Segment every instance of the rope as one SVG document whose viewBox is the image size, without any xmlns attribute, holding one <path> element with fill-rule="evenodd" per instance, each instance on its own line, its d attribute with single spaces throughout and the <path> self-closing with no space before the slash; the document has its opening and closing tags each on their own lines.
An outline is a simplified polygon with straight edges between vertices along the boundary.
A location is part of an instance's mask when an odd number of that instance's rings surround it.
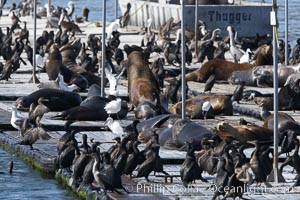
<svg viewBox="0 0 300 200">
<path fill-rule="evenodd" d="M 138 11 L 142 9 L 147 2 L 146 0 L 145 3 L 142 4 L 135 12 L 130 15 L 131 16 L 132 16 L 136 15 Z"/>
<path fill-rule="evenodd" d="M 136 10 L 136 11 L 131 14 L 130 17 L 136 15 L 138 11 L 142 9 L 145 5 L 147 2 L 146 0 L 145 3 L 144 3 L 137 9 Z M 81 27 L 86 27 L 92 24 L 95 24 L 96 27 L 100 27 L 100 25 L 101 27 L 100 22 L 96 21 L 95 22 L 91 22 Z M 107 22 L 106 25 L 109 25 L 111 23 Z"/>
</svg>

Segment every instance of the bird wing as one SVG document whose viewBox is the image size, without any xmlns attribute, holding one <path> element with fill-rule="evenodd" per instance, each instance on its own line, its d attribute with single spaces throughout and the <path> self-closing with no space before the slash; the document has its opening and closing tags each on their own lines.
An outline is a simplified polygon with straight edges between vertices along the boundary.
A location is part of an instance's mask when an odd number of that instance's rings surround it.
<svg viewBox="0 0 300 200">
<path fill-rule="evenodd" d="M 50 135 L 46 132 L 44 128 L 40 127 L 37 128 L 39 138 L 44 140 L 48 140 L 51 139 Z"/>
<path fill-rule="evenodd" d="M 21 119 L 16 119 L 14 122 L 16 126 L 20 126 L 20 128 L 23 124 L 24 120 L 24 118 L 19 118 Z"/>
<path fill-rule="evenodd" d="M 25 143 L 30 141 L 31 144 L 32 142 L 32 144 L 36 142 L 39 138 L 39 136 L 37 128 L 31 128 L 29 129 L 25 132 L 24 137 L 22 141 L 22 142 L 26 142 Z"/>
<path fill-rule="evenodd" d="M 107 69 L 107 67 L 105 67 L 105 70 L 104 68 L 106 76 L 109 81 L 109 86 L 110 86 L 109 90 L 111 91 L 116 90 L 117 82 L 117 80 L 114 75 L 113 75 L 111 70 Z"/>
<path fill-rule="evenodd" d="M 118 176 L 117 172 L 113 166 L 112 165 L 108 165 L 110 166 L 107 166 L 100 171 L 101 180 L 106 184 L 112 187 L 114 187 L 118 188 L 118 186 L 119 186 L 121 182 L 121 178 L 120 175 Z"/>
<path fill-rule="evenodd" d="M 118 121 L 114 121 L 112 125 L 114 130 L 114 134 L 115 133 L 119 135 L 123 135 L 124 133 L 124 131 L 122 127 Z"/>
<path fill-rule="evenodd" d="M 140 177 L 145 176 L 145 173 L 149 173 L 153 170 L 149 171 L 151 167 L 153 167 L 155 160 L 153 157 L 149 157 L 147 160 L 142 163 L 138 169 L 138 173 L 137 173 L 136 177 Z"/>
<path fill-rule="evenodd" d="M 49 108 L 43 105 L 38 105 L 33 112 L 34 116 L 35 119 L 37 116 L 41 116 L 48 112 L 49 110 Z"/>
<path fill-rule="evenodd" d="M 106 111 L 110 111 L 109 110 L 114 108 L 114 101 L 111 101 L 107 103 L 104 108 Z"/>
</svg>

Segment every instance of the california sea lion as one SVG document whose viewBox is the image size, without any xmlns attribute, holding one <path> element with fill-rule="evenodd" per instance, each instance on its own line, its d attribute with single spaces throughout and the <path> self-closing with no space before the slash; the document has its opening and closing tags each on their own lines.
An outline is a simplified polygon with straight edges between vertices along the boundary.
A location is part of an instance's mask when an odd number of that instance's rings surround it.
<svg viewBox="0 0 300 200">
<path fill-rule="evenodd" d="M 203 119 L 202 108 L 202 104 L 206 101 L 210 102 L 211 105 L 213 110 L 208 113 L 207 118 L 213 118 L 214 115 L 226 115 L 230 116 L 233 115 L 233 109 L 232 102 L 229 96 L 223 95 L 199 95 L 197 96 L 186 100 L 186 108 L 187 116 L 191 118 L 198 118 Z M 170 112 L 175 114 L 181 114 L 182 102 L 178 102 L 169 108 Z"/>
<path fill-rule="evenodd" d="M 229 82 L 233 83 L 234 84 L 239 84 L 244 81 L 246 85 L 250 86 L 269 87 L 273 87 L 273 65 L 262 65 L 264 66 L 259 66 L 246 70 L 233 72 L 231 76 L 229 78 Z M 296 66 L 280 66 L 278 69 L 278 86 L 280 87 L 284 86 L 285 83 L 287 79 L 290 75 L 298 72 L 300 67 Z"/>
<path fill-rule="evenodd" d="M 134 51 L 129 54 L 128 59 L 128 74 L 127 72 L 128 80 L 128 86 L 131 104 L 136 107 L 140 103 L 145 100 L 154 102 L 159 103 L 159 97 L 160 89 L 158 84 L 145 59 L 142 53 L 137 51 Z"/>
<path fill-rule="evenodd" d="M 172 126 L 177 119 L 181 117 L 179 115 L 169 114 L 162 114 L 164 115 L 159 115 L 146 120 L 144 120 L 137 124 L 137 130 L 139 134 L 138 139 L 143 141 L 146 142 L 152 137 L 150 136 L 154 134 L 153 133 L 152 129 L 155 128 L 165 128 L 172 127 Z"/>
<path fill-rule="evenodd" d="M 203 66 L 196 70 L 190 73 L 186 74 L 186 80 L 189 81 L 205 82 L 211 74 L 213 70 L 216 75 L 216 80 L 226 80 L 231 76 L 232 72 L 250 69 L 256 66 L 263 65 L 268 65 L 272 64 L 272 47 L 267 45 L 261 45 L 256 52 L 256 59 L 254 63 L 252 64 L 241 64 L 228 61 L 219 59 L 215 59 L 208 61 L 207 62 L 203 64 Z M 211 69 L 213 68 L 214 70 Z"/>
<path fill-rule="evenodd" d="M 200 145 L 196 148 L 199 150 L 201 149 L 201 140 L 205 137 L 210 138 L 214 136 L 215 135 L 212 131 L 201 125 L 189 119 L 180 119 L 176 120 L 172 128 L 172 134 L 173 142 L 178 148 L 182 148 L 185 144 L 186 141 L 191 142 L 195 144 L 199 144 Z"/>
<path fill-rule="evenodd" d="M 80 104 L 82 100 L 79 94 L 77 93 L 65 91 L 54 89 L 42 89 L 34 92 L 26 96 L 21 97 L 16 100 L 16 107 L 20 110 L 25 109 L 23 110 L 27 110 L 32 103 L 33 103 L 37 104 L 40 97 L 45 97 L 43 98 L 50 100 L 44 103 L 51 111 L 62 111 L 71 108 Z"/>
<path fill-rule="evenodd" d="M 196 97 L 186 100 L 186 116 L 192 119 L 204 119 L 204 114 L 202 108 L 204 102 L 206 102 L 202 99 Z M 169 107 L 170 112 L 174 114 L 178 114 L 181 115 L 182 113 L 182 102 L 179 102 Z M 209 118 L 214 118 L 214 112 L 212 108 L 207 114 L 206 117 Z"/>
<path fill-rule="evenodd" d="M 234 139 L 240 141 L 241 143 L 245 143 L 248 141 L 252 141 L 256 140 L 261 141 L 268 141 L 272 140 L 273 136 L 273 130 L 267 128 L 262 126 L 250 125 L 241 125 L 233 126 L 225 122 L 220 122 L 215 130 L 217 135 L 221 138 L 227 140 L 232 140 Z"/>
<path fill-rule="evenodd" d="M 80 73 L 86 72 L 86 70 L 78 65 L 75 60 L 76 58 L 79 54 L 81 50 L 82 44 L 80 41 L 80 38 L 76 38 L 71 41 L 63 46 L 59 49 L 61 53 L 62 58 L 62 62 L 70 69 L 75 72 Z"/>
<path fill-rule="evenodd" d="M 63 46 L 59 49 L 61 53 L 62 59 L 63 64 L 72 71 L 77 73 L 83 76 L 87 79 L 88 83 L 89 86 L 93 84 L 96 84 L 101 85 L 101 78 L 87 71 L 79 65 L 77 64 L 76 59 L 78 56 L 81 50 L 82 45 L 79 38 L 76 38 Z"/>
<path fill-rule="evenodd" d="M 62 58 L 60 53 L 56 45 L 55 44 L 51 46 L 49 52 L 46 62 L 45 67 L 49 80 L 56 80 L 60 71 L 60 67 L 62 64 Z"/>
<path fill-rule="evenodd" d="M 67 110 L 65 110 L 61 113 L 51 118 L 54 119 L 69 120 L 90 121 L 101 121 L 106 120 L 109 115 L 108 114 L 105 110 L 104 108 L 107 103 L 110 102 L 110 99 L 104 97 L 98 96 L 91 96 L 87 98 L 81 103 L 81 104 L 75 107 L 73 107 Z M 121 110 L 117 113 L 119 114 L 111 114 L 110 116 L 115 119 L 119 118 L 120 119 L 125 118 L 128 112 L 127 102 L 123 101 L 122 100 L 121 106 Z"/>
<path fill-rule="evenodd" d="M 211 105 L 213 110 L 213 114 L 216 115 L 225 115 L 229 116 L 233 115 L 233 109 L 232 102 L 230 97 L 226 95 L 199 95 L 195 98 L 199 98 L 205 101 L 206 101 L 210 102 Z"/>
<path fill-rule="evenodd" d="M 295 94 L 291 94 L 290 90 L 289 90 L 288 86 L 281 87 L 278 93 L 279 104 L 278 107 L 279 110 L 300 110 L 300 95 Z M 274 106 L 273 105 L 273 98 L 272 96 L 270 97 L 255 97 L 254 100 L 255 103 L 260 106 L 263 102 L 264 104 L 268 110 L 273 110 Z"/>
<path fill-rule="evenodd" d="M 147 101 L 143 101 L 134 109 L 135 117 L 138 119 L 148 119 L 155 116 L 162 114 L 166 114 L 170 112 L 167 111 L 161 106 L 153 102 Z"/>
<path fill-rule="evenodd" d="M 62 74 L 64 78 L 64 82 L 71 85 L 74 84 L 76 85 L 82 90 L 86 89 L 88 85 L 88 82 L 86 78 L 79 74 L 68 69 L 62 62 L 62 56 L 56 44 L 52 45 L 49 51 L 48 57 L 46 61 L 46 71 L 50 80 L 56 80 L 58 76 L 58 72 Z"/>
</svg>

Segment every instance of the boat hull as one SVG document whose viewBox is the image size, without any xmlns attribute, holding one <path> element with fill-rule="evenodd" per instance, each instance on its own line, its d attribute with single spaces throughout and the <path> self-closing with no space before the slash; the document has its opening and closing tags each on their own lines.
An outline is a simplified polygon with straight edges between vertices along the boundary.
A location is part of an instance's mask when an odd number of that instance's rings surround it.
<svg viewBox="0 0 300 200">
<path fill-rule="evenodd" d="M 257 33 L 261 35 L 266 34 L 272 34 L 272 27 L 270 24 L 270 13 L 273 7 L 269 4 L 261 3 L 251 3 L 247 4 L 243 3 L 242 5 L 198 5 L 198 19 L 203 21 L 207 24 L 207 28 L 211 30 L 217 28 L 221 28 L 223 36 L 227 34 L 227 26 L 232 26 L 238 33 L 240 37 L 254 36 Z M 173 17 L 175 21 L 181 20 L 181 5 L 157 3 L 144 1 L 124 0 L 119 0 L 120 7 L 122 14 L 126 11 L 126 7 L 127 3 L 131 3 L 130 17 L 129 24 L 133 26 L 145 27 L 148 18 L 152 18 L 153 22 L 153 28 L 159 31 L 159 27 L 163 24 L 171 17 Z M 195 17 L 195 5 L 186 5 L 185 14 L 185 23 L 190 29 L 194 29 Z"/>
</svg>

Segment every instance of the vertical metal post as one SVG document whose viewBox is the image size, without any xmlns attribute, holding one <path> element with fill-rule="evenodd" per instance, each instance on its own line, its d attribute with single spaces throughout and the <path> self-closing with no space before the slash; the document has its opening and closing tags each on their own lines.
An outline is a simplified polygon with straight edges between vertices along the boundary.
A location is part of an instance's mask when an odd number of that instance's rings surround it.
<svg viewBox="0 0 300 200">
<path fill-rule="evenodd" d="M 289 64 L 288 55 L 288 0 L 285 0 L 285 65 L 288 65 Z"/>
<path fill-rule="evenodd" d="M 185 57 L 186 53 L 185 52 L 185 8 L 185 0 L 181 0 L 182 4 L 181 11 L 182 11 L 181 15 L 182 19 L 181 20 L 181 49 L 182 57 L 181 61 L 182 67 L 181 72 L 182 78 L 181 82 L 182 80 L 182 119 L 185 119 L 186 117 L 186 80 L 185 76 L 186 72 L 185 65 L 186 58 Z"/>
<path fill-rule="evenodd" d="M 102 29 L 102 59 L 101 76 L 101 96 L 104 97 L 104 81 L 105 77 L 104 68 L 106 64 L 106 54 L 105 56 L 106 49 L 105 42 L 106 44 L 105 38 L 106 40 L 106 0 L 103 0 L 102 17 L 103 24 Z M 99 75 L 100 73 L 100 66 L 99 68 Z"/>
<path fill-rule="evenodd" d="M 118 0 L 115 0 L 115 19 L 119 18 L 118 17 Z"/>
<path fill-rule="evenodd" d="M 274 71 L 273 76 L 274 94 L 274 128 L 273 126 L 274 134 L 274 157 L 273 161 L 274 177 L 274 182 L 278 183 L 278 134 L 278 58 L 277 39 L 277 4 L 276 0 L 273 0 L 273 10 L 275 13 L 273 16 L 273 26 L 273 59 Z"/>
<path fill-rule="evenodd" d="M 37 26 L 36 21 L 36 14 L 37 0 L 34 0 L 33 11 L 34 24 L 33 31 L 33 66 L 32 66 L 33 68 L 31 80 L 28 82 L 33 82 L 35 84 L 39 82 L 36 76 L 36 30 Z"/>
<path fill-rule="evenodd" d="M 195 0 L 195 31 L 194 29 L 195 35 L 195 56 L 193 57 L 198 58 L 198 36 L 197 38 L 198 34 L 198 0 Z"/>
</svg>

